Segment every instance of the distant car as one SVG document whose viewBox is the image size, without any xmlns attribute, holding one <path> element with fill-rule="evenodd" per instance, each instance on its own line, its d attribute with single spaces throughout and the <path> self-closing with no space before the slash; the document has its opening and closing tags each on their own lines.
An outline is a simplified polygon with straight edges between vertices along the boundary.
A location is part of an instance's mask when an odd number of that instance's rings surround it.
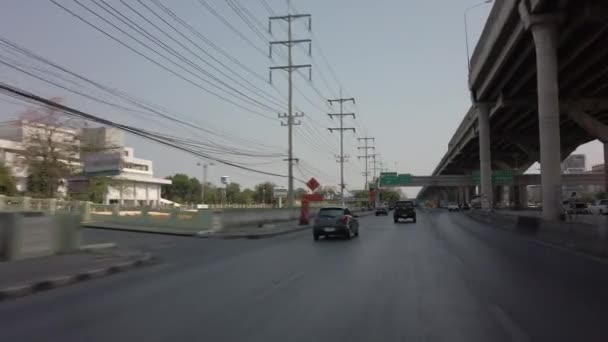
<svg viewBox="0 0 608 342">
<path fill-rule="evenodd" d="M 583 215 L 588 214 L 590 213 L 589 208 L 588 208 L 586 203 L 578 201 L 572 200 L 565 200 L 567 201 L 563 201 L 563 205 L 565 214 L 570 215 Z"/>
<path fill-rule="evenodd" d="M 458 211 L 460 210 L 460 206 L 459 208 L 458 204 L 454 203 L 451 203 L 447 205 L 447 208 L 449 212 Z"/>
<path fill-rule="evenodd" d="M 415 224 L 416 222 L 416 213 L 414 203 L 413 201 L 399 201 L 395 203 L 395 208 L 393 213 L 393 217 L 395 224 L 401 219 L 412 219 Z"/>
<path fill-rule="evenodd" d="M 608 215 L 608 199 L 599 199 L 601 200 L 597 200 L 589 207 L 589 211 L 592 213 L 590 214 L 599 215 Z"/>
<path fill-rule="evenodd" d="M 377 207 L 375 211 L 375 216 L 386 215 L 388 215 L 388 211 L 387 207 L 381 206 L 382 207 Z"/>
<path fill-rule="evenodd" d="M 349 209 L 338 207 L 326 207 L 320 209 L 315 219 L 313 229 L 313 237 L 316 242 L 321 236 L 327 237 L 330 236 L 341 236 L 349 239 L 353 236 L 359 236 L 359 223 L 356 215 L 352 214 Z"/>
</svg>

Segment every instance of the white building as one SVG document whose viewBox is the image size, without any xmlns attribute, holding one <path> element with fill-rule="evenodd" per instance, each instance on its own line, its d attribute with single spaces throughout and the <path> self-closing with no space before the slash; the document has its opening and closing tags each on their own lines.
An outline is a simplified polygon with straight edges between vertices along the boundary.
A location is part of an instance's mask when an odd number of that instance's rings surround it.
<svg viewBox="0 0 608 342">
<path fill-rule="evenodd" d="M 170 180 L 161 179 L 153 177 L 153 161 L 134 157 L 133 148 L 124 146 L 124 133 L 116 129 L 103 127 L 75 129 L 63 127 L 48 126 L 42 123 L 23 120 L 16 120 L 0 124 L 0 163 L 10 167 L 17 184 L 17 190 L 21 192 L 27 190 L 27 169 L 23 164 L 25 150 L 31 140 L 40 138 L 44 139 L 50 137 L 56 146 L 70 151 L 67 162 L 71 164 L 75 170 L 83 170 L 84 177 L 76 177 L 69 180 L 69 186 L 73 190 L 85 189 L 89 178 L 95 176 L 107 176 L 111 178 L 111 184 L 104 198 L 104 204 L 116 203 L 135 206 L 144 205 L 159 206 L 162 184 L 171 184 Z M 63 187 L 57 190 L 60 195 L 67 194 L 67 188 Z"/>
<path fill-rule="evenodd" d="M 25 169 L 21 164 L 20 160 L 23 152 L 23 145 L 19 142 L 4 139 L 0 139 L 0 164 L 10 168 L 16 182 L 17 191 L 25 191 L 27 184 L 27 173 Z"/>
<path fill-rule="evenodd" d="M 123 132 L 116 129 L 103 128 L 86 128 L 82 130 L 82 142 L 88 146 L 99 146 L 99 149 L 83 153 L 82 159 L 85 178 L 102 175 L 110 177 L 111 181 L 103 201 L 104 204 L 119 204 L 129 206 L 158 206 L 161 199 L 161 186 L 165 184 L 171 184 L 171 180 L 153 177 L 153 161 L 134 157 L 134 149 L 123 145 Z M 83 181 L 87 178 L 73 179 L 74 182 Z"/>
<path fill-rule="evenodd" d="M 26 191 L 27 185 L 27 169 L 23 164 L 25 150 L 28 144 L 35 146 L 44 142 L 50 138 L 54 147 L 65 150 L 60 154 L 69 158 L 65 162 L 77 169 L 80 167 L 79 158 L 79 149 L 78 130 L 65 127 L 58 127 L 54 125 L 48 125 L 41 122 L 22 120 L 13 120 L 0 124 L 0 163 L 11 168 L 12 173 L 15 178 L 16 182 L 17 191 Z M 63 186 L 58 189 L 58 193 L 62 196 L 66 194 L 67 188 Z"/>
</svg>

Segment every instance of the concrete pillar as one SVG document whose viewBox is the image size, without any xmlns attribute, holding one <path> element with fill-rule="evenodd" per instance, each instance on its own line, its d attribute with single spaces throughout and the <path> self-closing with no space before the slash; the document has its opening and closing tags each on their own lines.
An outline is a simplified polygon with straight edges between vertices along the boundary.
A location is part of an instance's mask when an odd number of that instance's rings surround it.
<svg viewBox="0 0 608 342">
<path fill-rule="evenodd" d="M 480 168 L 480 177 L 481 201 L 483 210 L 492 208 L 493 197 L 492 193 L 491 172 L 492 172 L 491 165 L 491 146 L 490 133 L 489 104 L 476 104 L 476 108 L 478 116 L 479 142 Z"/>
<path fill-rule="evenodd" d="M 470 197 L 471 195 L 471 188 L 469 187 L 465 187 L 464 190 L 464 199 L 465 203 L 469 204 L 471 199 Z"/>
<path fill-rule="evenodd" d="M 518 201 L 522 209 L 523 208 L 524 209 L 528 207 L 527 190 L 527 186 L 525 185 L 520 185 L 518 188 Z"/>
<path fill-rule="evenodd" d="M 537 72 L 538 105 L 540 145 L 541 182 L 542 186 L 543 210 L 542 217 L 547 220 L 558 220 L 562 213 L 562 203 L 561 162 L 560 118 L 559 106 L 558 67 L 557 54 L 558 32 L 557 21 L 549 17 L 545 20 L 541 17 L 536 17 L 529 25 L 533 35 L 536 50 Z"/>
<path fill-rule="evenodd" d="M 501 186 L 494 186 L 493 189 L 493 196 L 494 196 L 493 200 L 493 204 L 497 206 L 500 206 L 501 204 L 501 197 L 502 195 Z"/>
<path fill-rule="evenodd" d="M 604 158 L 604 171 L 603 169 L 604 175 L 604 191 L 608 193 L 608 169 L 607 171 L 608 163 L 608 142 L 604 142 L 603 144 Z"/>
<path fill-rule="evenodd" d="M 458 203 L 460 204 L 464 204 L 465 202 L 465 189 L 464 187 L 460 187 L 458 188 L 459 194 L 459 199 Z"/>
</svg>

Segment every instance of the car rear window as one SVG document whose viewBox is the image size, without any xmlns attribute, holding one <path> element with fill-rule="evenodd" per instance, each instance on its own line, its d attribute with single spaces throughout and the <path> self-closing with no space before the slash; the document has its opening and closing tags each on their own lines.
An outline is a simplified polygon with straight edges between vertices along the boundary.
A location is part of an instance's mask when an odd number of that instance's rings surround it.
<svg viewBox="0 0 608 342">
<path fill-rule="evenodd" d="M 413 203 L 411 202 L 397 202 L 396 207 L 400 209 L 404 209 L 413 208 Z"/>
<path fill-rule="evenodd" d="M 344 209 L 338 208 L 322 208 L 324 209 L 320 209 L 318 216 L 321 217 L 338 217 L 344 215 Z"/>
</svg>

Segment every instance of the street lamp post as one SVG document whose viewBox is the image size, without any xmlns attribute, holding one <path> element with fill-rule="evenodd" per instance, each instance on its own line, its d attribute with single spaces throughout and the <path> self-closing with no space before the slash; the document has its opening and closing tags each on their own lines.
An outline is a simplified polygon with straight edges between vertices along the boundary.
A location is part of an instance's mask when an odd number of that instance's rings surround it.
<svg viewBox="0 0 608 342">
<path fill-rule="evenodd" d="M 201 187 L 201 203 L 204 204 L 205 186 L 207 182 L 207 172 L 208 166 L 216 165 L 214 163 L 210 162 L 211 163 L 197 162 L 197 166 L 202 166 L 203 170 L 202 182 Z"/>
<path fill-rule="evenodd" d="M 464 21 L 465 39 L 466 49 L 467 65 L 467 69 L 470 75 L 471 68 L 470 57 L 471 59 L 469 46 L 468 29 L 468 24 L 467 15 L 469 11 L 475 8 L 479 7 L 483 5 L 488 4 L 493 2 L 493 0 L 486 0 L 484 1 L 470 6 L 464 9 Z"/>
</svg>

